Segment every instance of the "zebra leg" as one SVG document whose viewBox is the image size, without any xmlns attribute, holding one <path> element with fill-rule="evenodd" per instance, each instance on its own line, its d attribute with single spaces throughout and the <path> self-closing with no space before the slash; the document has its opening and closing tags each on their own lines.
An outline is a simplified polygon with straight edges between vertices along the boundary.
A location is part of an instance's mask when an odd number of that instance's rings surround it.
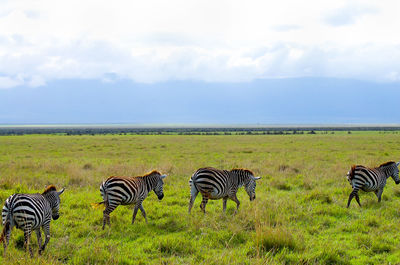
<svg viewBox="0 0 400 265">
<path fill-rule="evenodd" d="M 223 200 L 223 211 L 225 214 L 226 210 L 227 202 L 228 197 L 224 197 Z"/>
<path fill-rule="evenodd" d="M 132 224 L 134 224 L 135 219 L 140 206 L 138 205 L 141 205 L 141 202 L 140 202 L 136 204 L 134 208 L 132 219 Z"/>
<path fill-rule="evenodd" d="M 347 205 L 347 207 L 348 209 L 352 200 L 355 195 L 352 191 L 351 194 L 350 193 Z"/>
<path fill-rule="evenodd" d="M 148 224 L 148 222 L 145 210 L 144 209 L 142 204 L 140 204 L 139 208 L 141 211 L 144 218 L 145 218 L 146 224 Z"/>
<path fill-rule="evenodd" d="M 45 249 L 47 245 L 50 240 L 50 223 L 46 223 L 48 224 L 44 224 L 43 227 L 44 232 L 45 236 L 45 241 L 43 245 L 40 249 L 39 251 L 39 255 L 41 255 L 41 254 Z"/>
<path fill-rule="evenodd" d="M 4 250 L 4 256 L 2 257 L 5 257 L 6 251 L 9 244 L 10 236 L 11 236 L 12 226 L 10 225 L 5 232 L 5 237 L 3 242 Z"/>
<path fill-rule="evenodd" d="M 110 216 L 111 212 L 113 212 L 118 205 L 119 204 L 111 204 L 113 205 L 107 204 L 106 208 L 103 212 L 103 224 L 102 229 L 104 230 L 106 223 L 110 226 Z"/>
<path fill-rule="evenodd" d="M 199 192 L 194 186 L 194 184 L 192 184 L 191 189 L 191 194 L 190 198 L 188 211 L 190 215 L 192 207 L 197 196 Z"/>
<path fill-rule="evenodd" d="M 27 228 L 25 228 L 24 233 L 24 244 L 25 250 L 26 252 L 29 248 L 30 257 L 33 258 L 33 254 L 32 249 L 30 244 L 31 228 L 29 227 Z"/>
<path fill-rule="evenodd" d="M 231 197 L 229 198 L 234 201 L 235 203 L 236 201 L 237 207 L 235 211 L 234 214 L 236 214 L 239 208 L 240 204 L 240 202 L 237 198 L 236 193 Z"/>
<path fill-rule="evenodd" d="M 358 189 L 353 189 L 353 190 L 349 196 L 347 207 L 348 209 L 353 198 L 354 197 L 356 197 L 356 200 L 360 207 L 361 207 L 361 205 L 359 199 L 358 193 Z"/>
<path fill-rule="evenodd" d="M 203 199 L 201 204 L 200 207 L 204 214 L 207 212 L 205 210 L 206 206 L 206 205 L 208 201 L 208 197 L 203 195 Z"/>
<path fill-rule="evenodd" d="M 40 250 L 42 246 L 42 241 L 40 227 L 35 230 L 37 237 L 38 244 L 39 248 L 39 255 L 41 254 L 40 251 Z"/>
<path fill-rule="evenodd" d="M 378 202 L 381 202 L 381 197 L 383 192 L 383 188 L 380 189 L 376 191 L 375 192 L 376 195 L 378 199 Z"/>
<path fill-rule="evenodd" d="M 360 207 L 361 207 L 359 196 L 357 193 L 355 196 L 356 200 Z"/>
</svg>

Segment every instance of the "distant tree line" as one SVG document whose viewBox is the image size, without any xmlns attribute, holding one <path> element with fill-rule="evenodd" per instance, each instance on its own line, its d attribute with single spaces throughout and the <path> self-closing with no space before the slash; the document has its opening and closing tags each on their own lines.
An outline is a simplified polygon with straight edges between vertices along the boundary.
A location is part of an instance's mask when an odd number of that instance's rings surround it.
<svg viewBox="0 0 400 265">
<path fill-rule="evenodd" d="M 400 131 L 400 127 L 315 127 L 299 127 L 295 128 L 291 127 L 266 127 L 244 128 L 234 128 L 228 127 L 224 128 L 220 127 L 216 128 L 211 127 L 207 128 L 148 128 L 126 127 L 54 127 L 0 127 L 0 135 L 14 135 L 37 134 L 50 134 L 73 135 L 103 135 L 107 134 L 122 135 L 130 134 L 143 135 L 167 135 L 171 134 L 182 135 L 282 135 L 305 134 L 316 134 L 317 132 L 320 134 L 332 134 L 336 131 L 347 131 L 347 133 L 351 133 L 351 131 L 379 131 L 383 132 L 392 131 Z"/>
</svg>

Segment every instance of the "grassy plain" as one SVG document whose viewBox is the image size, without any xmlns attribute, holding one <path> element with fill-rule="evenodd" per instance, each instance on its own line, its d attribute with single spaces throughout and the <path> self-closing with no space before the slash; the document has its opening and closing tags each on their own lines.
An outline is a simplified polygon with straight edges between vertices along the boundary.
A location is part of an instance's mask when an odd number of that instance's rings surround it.
<svg viewBox="0 0 400 265">
<path fill-rule="evenodd" d="M 373 193 L 360 193 L 362 209 L 354 201 L 348 210 L 346 204 L 351 188 L 345 177 L 352 163 L 374 166 L 386 161 L 400 159 L 400 134 L 381 134 L 371 133 L 299 135 L 163 136 L 108 135 L 102 136 L 62 136 L 50 135 L 0 136 L 0 201 L 2 205 L 8 196 L 17 192 L 41 192 L 47 184 L 54 184 L 58 187 L 67 187 L 63 195 L 59 219 L 51 223 L 52 238 L 43 256 L 30 259 L 23 250 L 23 232 L 13 229 L 11 242 L 7 255 L 0 254 L 0 264 L 240 264 L 371 264 L 400 263 L 400 235 L 399 231 L 400 211 L 400 187 L 389 180 L 379 205 Z M 200 211 L 201 194 L 197 199 L 190 217 L 187 212 L 189 193 L 188 179 L 196 169 L 205 166 L 229 169 L 236 167 L 247 167 L 262 177 L 256 188 L 257 199 L 251 203 L 243 188 L 237 193 L 242 205 L 237 215 L 233 215 L 236 204 L 229 200 L 227 214 L 222 214 L 222 201 L 210 201 L 207 207 L 208 213 L 204 216 Z M 110 175 L 134 176 L 142 174 L 155 168 L 168 175 L 164 186 L 165 197 L 160 203 L 153 192 L 144 202 L 149 221 L 147 225 L 139 212 L 135 224 L 131 226 L 132 208 L 120 205 L 111 215 L 111 227 L 101 231 L 102 211 L 92 209 L 90 203 L 100 201 L 99 184 Z M 37 251 L 36 234 L 32 234 L 33 249 Z"/>
</svg>

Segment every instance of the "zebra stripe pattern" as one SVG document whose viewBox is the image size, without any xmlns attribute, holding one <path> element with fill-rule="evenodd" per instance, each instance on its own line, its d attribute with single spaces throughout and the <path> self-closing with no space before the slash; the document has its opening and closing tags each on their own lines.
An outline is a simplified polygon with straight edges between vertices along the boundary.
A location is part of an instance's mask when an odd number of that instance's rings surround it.
<svg viewBox="0 0 400 265">
<path fill-rule="evenodd" d="M 347 178 L 353 189 L 348 200 L 347 209 L 350 205 L 351 201 L 354 197 L 361 208 L 358 192 L 360 189 L 366 192 L 370 192 L 373 191 L 376 195 L 378 199 L 378 202 L 380 202 L 383 191 L 386 184 L 387 178 L 392 177 L 396 184 L 400 183 L 398 166 L 400 162 L 394 162 L 390 161 L 380 165 L 379 167 L 373 168 L 368 168 L 361 165 L 353 165 L 351 169 L 347 174 Z"/>
<path fill-rule="evenodd" d="M 255 199 L 256 180 L 260 179 L 260 177 L 254 177 L 254 175 L 249 169 L 232 169 L 231 171 L 215 169 L 216 168 L 207 167 L 209 168 L 200 168 L 193 174 L 189 182 L 191 187 L 191 195 L 189 203 L 189 214 L 198 193 L 200 192 L 203 198 L 200 207 L 205 214 L 206 205 L 209 199 L 214 200 L 223 199 L 223 211 L 226 211 L 227 200 L 230 199 L 237 203 L 235 214 L 239 207 L 240 203 L 236 195 L 238 189 L 243 185 L 251 201 Z"/>
<path fill-rule="evenodd" d="M 163 180 L 167 175 L 162 175 L 157 171 L 153 171 L 143 176 L 133 177 L 120 177 L 112 176 L 102 183 L 100 187 L 100 191 L 104 201 L 97 204 L 105 204 L 106 208 L 103 212 L 103 228 L 104 230 L 106 222 L 110 227 L 110 213 L 119 205 L 123 205 L 136 204 L 133 211 L 132 224 L 134 223 L 138 210 L 140 209 L 147 224 L 148 223 L 145 211 L 142 204 L 144 200 L 152 190 L 154 191 L 160 201 L 164 197 L 163 188 Z"/>
<path fill-rule="evenodd" d="M 2 210 L 2 222 L 4 226 L 0 241 L 3 241 L 4 249 L 5 254 L 8 245 L 12 229 L 14 226 L 24 231 L 24 243 L 25 249 L 29 249 L 31 257 L 33 257 L 32 249 L 29 243 L 32 230 L 36 231 L 39 249 L 39 255 L 43 252 L 50 239 L 50 223 L 51 219 L 57 220 L 59 217 L 60 196 L 65 190 L 57 191 L 55 186 L 52 185 L 47 187 L 42 194 L 14 194 L 8 197 Z M 42 226 L 45 236 L 45 241 L 42 246 L 41 232 L 40 229 Z"/>
</svg>

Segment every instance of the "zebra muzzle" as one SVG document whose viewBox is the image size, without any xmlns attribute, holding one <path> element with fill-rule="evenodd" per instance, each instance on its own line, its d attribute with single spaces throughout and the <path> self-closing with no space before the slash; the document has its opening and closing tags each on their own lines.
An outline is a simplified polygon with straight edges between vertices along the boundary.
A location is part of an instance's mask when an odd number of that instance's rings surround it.
<svg viewBox="0 0 400 265">
<path fill-rule="evenodd" d="M 55 215 L 57 216 L 52 216 L 53 220 L 57 220 L 59 217 L 59 215 Z"/>
<path fill-rule="evenodd" d="M 164 195 L 163 193 L 162 195 L 158 196 L 158 199 L 161 200 L 163 199 Z"/>
</svg>

